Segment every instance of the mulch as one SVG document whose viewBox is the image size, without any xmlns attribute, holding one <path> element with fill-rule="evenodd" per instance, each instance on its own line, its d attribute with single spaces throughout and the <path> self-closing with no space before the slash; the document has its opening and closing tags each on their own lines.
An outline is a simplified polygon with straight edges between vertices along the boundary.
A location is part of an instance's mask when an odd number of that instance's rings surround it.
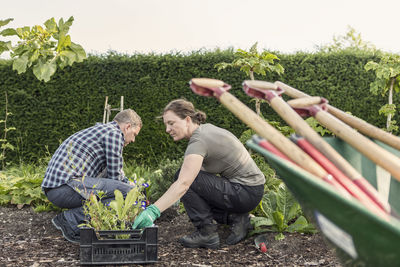
<svg viewBox="0 0 400 267">
<path fill-rule="evenodd" d="M 148 264 L 144 266 L 197 266 L 201 267 L 212 266 L 342 266 L 336 256 L 333 248 L 328 245 L 321 234 L 308 235 L 304 234 L 285 234 L 286 239 L 279 241 L 274 240 L 275 233 L 268 233 L 267 252 L 262 254 L 254 245 L 254 235 L 235 245 L 229 246 L 223 242 L 230 232 L 226 226 L 220 226 L 219 231 L 221 242 L 220 248 L 215 250 L 207 249 L 194 249 L 184 248 L 177 242 L 178 238 L 189 233 L 194 229 L 190 222 L 185 214 L 179 214 L 176 209 L 170 208 L 156 222 L 159 230 L 158 263 Z M 29 207 L 18 208 L 14 206 L 0 206 L 0 266 L 29 266 L 33 267 L 44 266 L 80 266 L 79 244 L 70 243 L 63 238 L 60 231 L 52 225 L 51 218 L 55 216 L 55 212 L 36 213 Z"/>
</svg>

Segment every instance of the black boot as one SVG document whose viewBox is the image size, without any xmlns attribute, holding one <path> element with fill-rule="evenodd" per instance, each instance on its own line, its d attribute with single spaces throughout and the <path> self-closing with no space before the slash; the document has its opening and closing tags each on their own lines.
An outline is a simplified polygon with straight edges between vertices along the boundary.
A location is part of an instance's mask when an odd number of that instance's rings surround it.
<svg viewBox="0 0 400 267">
<path fill-rule="evenodd" d="M 80 242 L 80 238 L 79 234 L 75 233 L 72 229 L 70 225 L 65 218 L 64 213 L 62 212 L 56 216 L 51 220 L 53 224 L 56 228 L 62 232 L 62 234 L 67 241 L 74 243 L 78 243 Z"/>
<path fill-rule="evenodd" d="M 219 247 L 219 236 L 217 232 L 217 225 L 213 224 L 209 224 L 204 226 L 192 233 L 181 238 L 180 239 L 179 241 L 183 246 L 191 248 L 208 248 L 215 249 Z"/>
<path fill-rule="evenodd" d="M 250 222 L 250 218 L 248 213 L 244 213 L 242 214 L 230 214 L 228 218 L 228 222 L 231 227 L 231 233 L 228 237 L 226 241 L 227 245 L 233 245 L 239 242 L 245 238 L 247 236 L 248 230 L 252 229 L 252 226 Z"/>
</svg>

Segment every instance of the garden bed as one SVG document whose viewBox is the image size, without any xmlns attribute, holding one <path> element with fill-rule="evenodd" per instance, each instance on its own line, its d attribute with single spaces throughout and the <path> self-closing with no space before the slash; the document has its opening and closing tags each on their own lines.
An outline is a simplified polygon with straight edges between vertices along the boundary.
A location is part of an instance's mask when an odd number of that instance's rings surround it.
<svg viewBox="0 0 400 267">
<path fill-rule="evenodd" d="M 285 234 L 286 238 L 281 241 L 274 241 L 275 232 L 269 235 L 268 252 L 264 254 L 260 253 L 254 246 L 254 237 L 249 238 L 233 246 L 225 245 L 224 240 L 228 234 L 228 228 L 220 227 L 221 246 L 218 250 L 184 248 L 176 241 L 179 237 L 190 232 L 193 228 L 186 215 L 180 215 L 172 208 L 165 212 L 157 221 L 159 228 L 158 262 L 147 266 L 271 266 L 341 266 L 332 249 L 325 244 L 323 237 L 319 234 L 310 235 L 300 234 Z M 0 207 L 0 266 L 79 266 L 79 244 L 71 244 L 63 238 L 60 231 L 54 228 L 50 219 L 57 214 L 55 212 L 35 213 L 28 206 L 21 209 L 14 207 Z"/>
</svg>

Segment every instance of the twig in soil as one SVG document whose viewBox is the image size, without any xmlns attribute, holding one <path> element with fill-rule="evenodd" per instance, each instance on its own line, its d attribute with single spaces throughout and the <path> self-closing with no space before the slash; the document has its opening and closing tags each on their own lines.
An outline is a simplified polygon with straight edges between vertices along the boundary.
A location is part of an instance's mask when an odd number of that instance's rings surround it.
<svg viewBox="0 0 400 267">
<path fill-rule="evenodd" d="M 268 254 L 265 254 L 268 258 L 273 259 L 275 259 L 273 257 Z"/>
</svg>

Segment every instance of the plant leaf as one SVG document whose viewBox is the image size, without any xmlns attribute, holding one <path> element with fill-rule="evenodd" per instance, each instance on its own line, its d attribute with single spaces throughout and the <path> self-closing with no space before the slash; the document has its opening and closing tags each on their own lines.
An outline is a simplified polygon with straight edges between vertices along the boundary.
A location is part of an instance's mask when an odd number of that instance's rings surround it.
<svg viewBox="0 0 400 267">
<path fill-rule="evenodd" d="M 13 61 L 13 70 L 15 70 L 19 73 L 18 74 L 24 73 L 26 71 L 29 60 L 27 53 L 24 54 Z"/>
<path fill-rule="evenodd" d="M 53 74 L 54 74 L 57 68 L 56 62 L 55 61 L 51 61 L 43 63 L 40 59 L 34 66 L 32 70 L 33 70 L 34 75 L 36 76 L 38 80 L 43 80 L 44 82 L 48 82 Z"/>
<path fill-rule="evenodd" d="M 14 20 L 13 18 L 9 18 L 5 20 L 0 20 L 0 27 L 7 25 L 8 23 Z"/>
</svg>

